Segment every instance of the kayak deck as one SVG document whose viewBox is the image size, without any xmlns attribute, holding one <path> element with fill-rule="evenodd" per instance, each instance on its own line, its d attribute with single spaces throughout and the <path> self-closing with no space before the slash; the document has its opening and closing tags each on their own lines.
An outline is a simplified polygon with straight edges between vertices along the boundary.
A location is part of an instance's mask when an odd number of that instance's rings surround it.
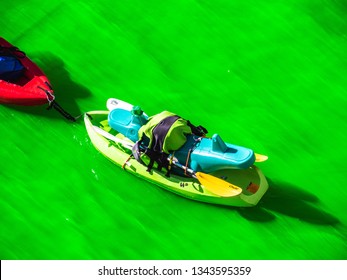
<svg viewBox="0 0 347 280">
<path fill-rule="evenodd" d="M 109 111 L 93 111 L 85 114 L 84 119 L 87 132 L 95 148 L 111 161 L 128 172 L 132 173 L 165 189 L 187 198 L 208 203 L 242 207 L 248 207 L 256 205 L 268 189 L 268 184 L 266 179 L 261 170 L 254 166 L 241 170 L 234 170 L 226 169 L 208 173 L 211 175 L 224 180 L 241 188 L 242 192 L 234 196 L 222 197 L 211 192 L 207 189 L 197 180 L 193 178 L 180 176 L 172 174 L 169 178 L 165 176 L 165 171 L 158 171 L 154 167 L 150 173 L 146 171 L 147 167 L 141 164 L 132 157 L 131 147 L 134 143 L 123 135 L 111 129 L 108 125 L 107 120 Z M 95 126 L 115 136 L 116 141 L 113 141 L 98 133 Z M 118 138 L 122 144 L 118 143 Z"/>
</svg>

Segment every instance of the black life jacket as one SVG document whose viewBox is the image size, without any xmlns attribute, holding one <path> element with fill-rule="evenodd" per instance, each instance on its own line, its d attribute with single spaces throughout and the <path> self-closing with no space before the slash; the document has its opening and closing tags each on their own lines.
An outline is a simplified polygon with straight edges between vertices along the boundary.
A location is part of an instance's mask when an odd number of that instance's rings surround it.
<svg viewBox="0 0 347 280">
<path fill-rule="evenodd" d="M 164 111 L 162 113 L 152 116 L 147 123 L 139 131 L 139 140 L 135 145 L 133 149 L 133 155 L 139 162 L 143 163 L 139 153 L 144 152 L 149 157 L 150 161 L 147 167 L 147 171 L 151 171 L 155 162 L 156 162 L 159 170 L 161 170 L 164 166 L 167 170 L 166 176 L 170 176 L 171 169 L 171 165 L 169 161 L 169 154 L 177 150 L 185 144 L 186 140 L 186 135 L 193 133 L 200 136 L 207 132 L 206 130 L 202 131 L 195 127 L 188 121 L 170 112 Z"/>
</svg>

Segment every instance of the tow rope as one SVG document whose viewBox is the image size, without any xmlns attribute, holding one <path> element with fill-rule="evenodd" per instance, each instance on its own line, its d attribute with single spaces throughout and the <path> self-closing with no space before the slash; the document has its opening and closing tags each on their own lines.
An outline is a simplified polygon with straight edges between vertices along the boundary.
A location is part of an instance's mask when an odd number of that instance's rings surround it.
<svg viewBox="0 0 347 280">
<path fill-rule="evenodd" d="M 59 112 L 59 113 L 67 119 L 73 122 L 77 122 L 75 121 L 80 117 L 74 117 L 66 111 L 55 101 L 55 97 L 50 91 L 39 86 L 37 87 L 42 90 L 46 93 L 49 105 L 47 108 L 47 110 L 49 110 L 53 108 Z M 52 87 L 48 84 L 48 85 L 50 88 Z"/>
</svg>

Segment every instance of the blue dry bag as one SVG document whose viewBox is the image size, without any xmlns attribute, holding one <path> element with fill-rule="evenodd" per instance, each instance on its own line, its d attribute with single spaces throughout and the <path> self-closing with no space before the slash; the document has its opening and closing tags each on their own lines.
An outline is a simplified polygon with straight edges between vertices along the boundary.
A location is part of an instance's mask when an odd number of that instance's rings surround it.
<svg viewBox="0 0 347 280">
<path fill-rule="evenodd" d="M 3 55 L 2 57 L 0 54 L 0 79 L 4 80 L 9 81 L 16 79 L 21 76 L 24 69 L 24 68 L 20 61 L 16 58 L 12 56 Z"/>
</svg>

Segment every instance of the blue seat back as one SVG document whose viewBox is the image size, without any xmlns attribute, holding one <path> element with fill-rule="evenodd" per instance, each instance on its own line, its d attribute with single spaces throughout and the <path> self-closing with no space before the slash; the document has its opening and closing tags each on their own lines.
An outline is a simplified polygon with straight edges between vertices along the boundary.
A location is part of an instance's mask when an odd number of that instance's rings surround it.
<svg viewBox="0 0 347 280">
<path fill-rule="evenodd" d="M 113 110 L 109 113 L 108 120 L 110 127 L 121 133 L 125 136 L 131 140 L 135 142 L 139 139 L 138 136 L 138 132 L 142 125 L 144 125 L 148 120 L 143 114 L 139 115 L 133 114 L 131 111 L 119 108 Z"/>
<path fill-rule="evenodd" d="M 8 81 L 13 80 L 21 76 L 23 72 L 24 68 L 24 67 L 18 59 L 14 57 L 6 55 L 0 55 L 0 79 Z"/>
</svg>

